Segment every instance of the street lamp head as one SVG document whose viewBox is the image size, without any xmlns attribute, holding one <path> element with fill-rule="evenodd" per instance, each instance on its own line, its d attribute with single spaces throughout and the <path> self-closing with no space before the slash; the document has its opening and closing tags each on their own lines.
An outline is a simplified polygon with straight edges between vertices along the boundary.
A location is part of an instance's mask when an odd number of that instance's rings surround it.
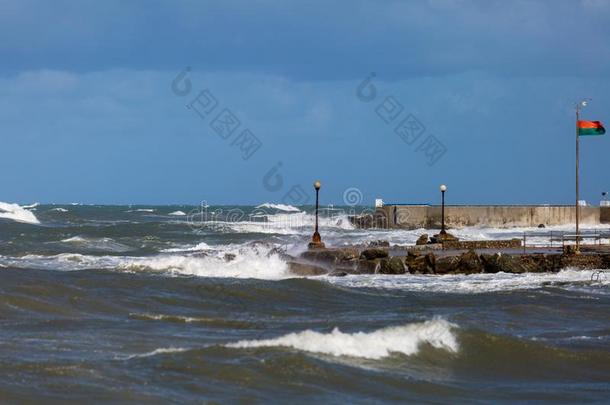
<svg viewBox="0 0 610 405">
<path fill-rule="evenodd" d="M 588 105 L 588 101 L 586 100 L 582 100 L 581 102 L 581 106 L 584 107 L 586 107 Z"/>
<path fill-rule="evenodd" d="M 440 186 L 440 190 L 441 192 L 445 192 L 447 190 L 447 186 L 443 184 L 443 185 Z"/>
<path fill-rule="evenodd" d="M 319 181 L 315 181 L 314 183 L 314 187 L 317 191 L 318 190 L 321 188 L 321 182 Z"/>
</svg>

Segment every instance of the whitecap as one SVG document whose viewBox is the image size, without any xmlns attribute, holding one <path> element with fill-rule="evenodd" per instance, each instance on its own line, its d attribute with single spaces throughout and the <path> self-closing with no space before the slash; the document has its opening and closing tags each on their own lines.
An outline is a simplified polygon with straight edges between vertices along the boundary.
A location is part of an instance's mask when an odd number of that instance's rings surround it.
<svg viewBox="0 0 610 405">
<path fill-rule="evenodd" d="M 40 222 L 35 215 L 31 212 L 16 204 L 0 202 L 0 218 L 4 218 L 18 222 L 32 224 L 40 224 Z"/>
<path fill-rule="evenodd" d="M 281 211 L 292 212 L 300 212 L 300 209 L 291 205 L 281 204 L 266 203 L 259 205 L 255 208 L 259 209 L 264 208 L 273 209 Z"/>
<path fill-rule="evenodd" d="M 408 274 L 399 276 L 373 275 L 356 275 L 342 278 L 326 277 L 326 280 L 330 283 L 353 288 L 372 288 L 395 289 L 418 292 L 477 294 L 492 292 L 537 289 L 548 286 L 555 286 L 566 289 L 577 288 L 577 286 L 592 286 L 590 282 L 592 271 L 565 269 L 557 273 L 533 273 L 513 274 L 507 273 L 456 275 L 420 275 Z M 601 280 L 596 286 L 610 286 L 610 280 Z"/>
<path fill-rule="evenodd" d="M 168 214 L 168 215 L 173 216 L 185 216 L 186 214 L 185 212 L 178 210 L 179 211 L 175 211 Z"/>
<path fill-rule="evenodd" d="M 390 327 L 368 332 L 345 333 L 336 328 L 329 333 L 323 333 L 310 330 L 288 334 L 274 339 L 252 340 L 244 340 L 229 344 L 225 347 L 236 348 L 286 347 L 308 352 L 325 354 L 335 356 L 346 356 L 377 360 L 387 357 L 395 353 L 401 353 L 408 356 L 418 354 L 421 344 L 428 344 L 435 348 L 444 350 L 454 353 L 458 352 L 459 348 L 456 336 L 452 331 L 458 326 L 440 318 L 436 318 L 424 322 Z"/>
<path fill-rule="evenodd" d="M 178 347 L 169 347 L 165 348 L 158 348 L 152 351 L 144 353 L 138 354 L 129 355 L 121 358 L 123 360 L 128 360 L 136 358 L 140 358 L 149 357 L 161 354 L 176 353 L 184 352 L 190 349 L 187 348 Z"/>
</svg>

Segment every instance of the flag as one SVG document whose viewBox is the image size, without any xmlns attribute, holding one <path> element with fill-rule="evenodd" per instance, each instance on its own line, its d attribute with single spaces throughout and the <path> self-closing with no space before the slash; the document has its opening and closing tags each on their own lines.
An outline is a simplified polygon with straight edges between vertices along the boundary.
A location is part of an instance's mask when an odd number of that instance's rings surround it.
<svg viewBox="0 0 610 405">
<path fill-rule="evenodd" d="M 601 135 L 605 134 L 605 129 L 602 125 L 600 121 L 578 121 L 578 136 L 592 136 Z"/>
</svg>

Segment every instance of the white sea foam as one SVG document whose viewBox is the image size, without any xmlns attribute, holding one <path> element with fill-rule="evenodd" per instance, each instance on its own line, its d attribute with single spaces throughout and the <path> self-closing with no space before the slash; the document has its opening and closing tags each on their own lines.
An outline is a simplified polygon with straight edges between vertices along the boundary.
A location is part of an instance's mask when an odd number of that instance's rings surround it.
<svg viewBox="0 0 610 405">
<path fill-rule="evenodd" d="M 57 208 L 50 209 L 52 210 L 50 211 L 63 212 L 61 213 L 68 212 L 68 210 L 64 208 L 59 207 Z"/>
<path fill-rule="evenodd" d="M 41 204 L 37 202 L 29 205 L 23 205 L 22 208 L 27 209 L 31 209 L 36 207 L 40 205 Z"/>
<path fill-rule="evenodd" d="M 259 209 L 264 208 L 274 209 L 282 211 L 291 212 L 298 212 L 301 210 L 300 209 L 291 205 L 281 204 L 265 203 L 255 207 Z"/>
<path fill-rule="evenodd" d="M 161 354 L 176 353 L 184 352 L 190 349 L 187 348 L 178 347 L 169 347 L 165 348 L 158 348 L 152 351 L 144 353 L 139 354 L 135 354 L 123 357 L 119 357 L 119 359 L 126 360 L 137 358 L 149 357 Z"/>
<path fill-rule="evenodd" d="M 39 224 L 40 222 L 35 215 L 31 212 L 16 204 L 0 202 L 0 218 L 3 218 L 23 223 L 35 224 Z"/>
<path fill-rule="evenodd" d="M 367 275 L 357 275 L 339 278 L 333 277 L 326 278 L 330 283 L 353 288 L 372 288 L 395 289 L 420 292 L 429 292 L 474 294 L 491 292 L 535 289 L 547 286 L 555 286 L 569 289 L 583 287 L 591 288 L 591 277 L 592 271 L 586 270 L 565 269 L 557 273 L 534 273 L 512 274 L 506 273 L 459 275 L 413 275 L 409 274 L 401 276 Z M 604 279 L 594 285 L 602 288 L 610 286 L 610 280 Z"/>
<path fill-rule="evenodd" d="M 203 277 L 257 278 L 262 279 L 282 279 L 290 276 L 287 268 L 287 264 L 276 255 L 267 256 L 268 248 L 265 252 L 255 248 L 245 247 L 239 249 L 226 249 L 215 251 L 211 254 L 204 256 L 160 255 L 151 257 L 131 258 L 125 258 L 119 263 L 118 268 L 130 271 L 149 270 L 167 272 L 178 275 L 191 275 Z M 235 254 L 234 259 L 228 261 L 224 258 L 226 253 Z"/>
<path fill-rule="evenodd" d="M 178 210 L 179 211 L 175 211 L 168 214 L 168 215 L 173 216 L 185 216 L 186 214 L 185 212 Z"/>
<path fill-rule="evenodd" d="M 219 222 L 214 223 L 215 226 L 228 231 L 242 233 L 261 233 L 291 235 L 309 235 L 315 223 L 315 216 L 304 212 L 297 212 L 295 213 L 285 213 L 258 215 L 261 221 Z M 319 217 L 319 225 L 322 231 L 345 230 L 353 230 L 354 228 L 348 219 L 346 215 L 331 217 Z"/>
<path fill-rule="evenodd" d="M 212 248 L 205 242 L 201 242 L 194 246 L 186 246 L 174 248 L 170 248 L 161 250 L 161 252 L 168 253 L 190 252 L 193 252 L 209 250 Z"/>
<path fill-rule="evenodd" d="M 166 253 L 148 257 L 103 255 L 103 256 L 66 253 L 48 256 L 44 255 L 28 255 L 17 257 L 0 256 L 0 264 L 10 267 L 67 271 L 102 269 L 134 272 L 149 271 L 178 275 L 191 275 L 203 277 L 277 279 L 292 277 L 287 268 L 287 264 L 276 254 L 269 254 L 273 246 L 228 245 L 219 249 L 206 251 L 201 253 L 193 252 L 189 254 Z M 85 238 L 75 237 L 64 240 L 65 243 L 73 243 L 78 244 L 91 242 Z M 228 260 L 227 254 L 235 255 Z"/>
<path fill-rule="evenodd" d="M 443 349 L 453 353 L 458 352 L 459 346 L 454 331 L 457 326 L 441 318 L 435 318 L 429 321 L 385 328 L 369 332 L 345 333 L 336 328 L 331 333 L 322 333 L 310 330 L 285 335 L 274 339 L 254 340 L 246 340 L 228 344 L 225 346 L 232 348 L 287 347 L 307 352 L 327 354 L 334 356 L 346 356 L 370 359 L 380 359 L 389 356 L 394 353 L 401 353 L 405 355 L 413 355 L 418 353 L 422 344 L 428 344 L 437 349 Z"/>
<path fill-rule="evenodd" d="M 156 211 L 154 209 L 150 209 L 146 208 L 147 209 L 138 209 L 125 211 L 129 213 L 134 212 L 144 212 L 151 213 Z"/>
</svg>

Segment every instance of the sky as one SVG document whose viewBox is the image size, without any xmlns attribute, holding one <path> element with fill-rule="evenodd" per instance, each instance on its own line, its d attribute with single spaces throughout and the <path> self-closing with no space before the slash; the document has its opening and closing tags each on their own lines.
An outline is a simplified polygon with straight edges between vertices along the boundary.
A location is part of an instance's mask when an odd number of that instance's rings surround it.
<svg viewBox="0 0 610 405">
<path fill-rule="evenodd" d="M 313 180 L 322 180 L 321 203 L 372 205 L 376 197 L 388 203 L 438 203 L 440 185 L 446 183 L 448 204 L 573 204 L 575 192 L 575 102 L 590 97 L 581 118 L 601 121 L 610 128 L 610 0 L 499 1 L 419 0 L 286 1 L 282 0 L 170 1 L 68 1 L 0 0 L 0 201 L 26 203 L 169 204 L 207 204 L 313 203 Z M 581 139 L 581 198 L 597 205 L 603 191 L 610 191 L 609 167 L 610 135 Z"/>
</svg>

